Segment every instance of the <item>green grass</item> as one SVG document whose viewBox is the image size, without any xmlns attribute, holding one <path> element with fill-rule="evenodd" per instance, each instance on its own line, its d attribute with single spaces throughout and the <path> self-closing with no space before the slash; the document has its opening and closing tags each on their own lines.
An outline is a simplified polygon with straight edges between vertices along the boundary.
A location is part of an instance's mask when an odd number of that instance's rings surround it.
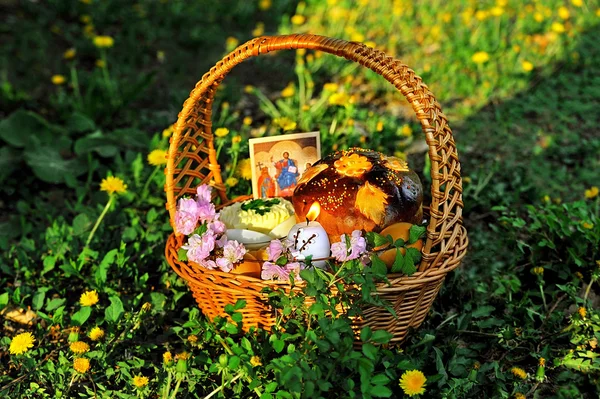
<svg viewBox="0 0 600 399">
<path fill-rule="evenodd" d="M 598 3 L 549 0 L 524 5 L 517 1 L 465 5 L 459 1 L 410 2 L 346 1 L 275 1 L 265 10 L 257 2 L 115 1 L 54 1 L 39 3 L 6 2 L 2 33 L 12 38 L 0 49 L 0 181 L 0 313 L 0 395 L 11 397 L 168 397 L 178 388 L 180 397 L 204 397 L 212 392 L 218 397 L 282 397 L 371 397 L 406 397 L 397 383 L 404 370 L 420 369 L 427 378 L 426 397 L 504 397 L 593 398 L 598 396 L 600 320 L 597 295 L 600 253 L 600 200 L 583 194 L 597 184 L 600 167 L 600 56 Z M 164 205 L 164 175 L 145 159 L 151 150 L 169 148 L 163 131 L 172 124 L 196 81 L 236 43 L 251 38 L 259 20 L 267 34 L 306 31 L 373 43 L 376 47 L 400 58 L 424 77 L 448 115 L 458 146 L 464 180 L 465 221 L 471 245 L 461 268 L 450 273 L 425 323 L 398 350 L 371 346 L 353 352 L 348 321 L 311 323 L 312 336 L 303 324 L 286 324 L 287 331 L 242 335 L 233 323 L 210 323 L 201 315 L 188 289 L 164 261 L 164 243 L 171 231 Z M 327 54 L 289 52 L 255 59 L 235 69 L 218 94 L 213 126 L 230 128 L 219 157 L 225 172 L 239 179 L 227 189 L 234 195 L 247 193 L 250 185 L 234 169 L 232 158 L 247 158 L 247 137 L 282 134 L 281 115 L 296 123 L 295 131 L 321 130 L 324 151 L 358 145 L 405 157 L 416 170 L 423 171 L 425 154 L 413 112 L 381 77 Z M 108 174 L 122 177 L 129 189 L 117 198 L 86 248 L 86 239 L 108 200 L 98 185 Z M 81 325 L 80 339 L 90 344 L 91 369 L 84 375 L 74 374 L 69 342 L 77 339 L 70 327 Z M 23 355 L 9 355 L 10 340 L 25 330 L 36 336 L 35 346 Z M 77 303 L 82 292 L 97 289 L 101 300 L 89 313 Z M 97 49 L 84 26 L 93 24 L 93 33 L 114 37 L 114 47 Z M 163 352 L 189 352 L 191 358 L 163 364 Z M 30 308 L 36 315 L 32 325 L 19 324 L 17 314 Z M 107 332 L 98 343 L 86 336 L 96 324 Z M 330 104 L 332 90 L 322 90 L 328 82 L 336 82 L 339 104 Z M 149 377 L 149 385 L 138 389 L 132 381 L 135 374 Z M 291 307 L 303 299 L 280 297 L 276 306 Z M 471 56 L 485 50 L 490 60 L 477 65 Z M 67 79 L 64 85 L 52 85 L 51 78 L 59 73 Z M 521 380 L 510 371 L 520 367 L 529 375 Z M 76 57 L 65 61 L 62 53 L 75 47 Z M 307 16 L 303 24 L 293 25 L 292 15 Z M 282 98 L 281 91 L 291 83 L 293 95 Z M 229 145 L 236 134 L 243 138 L 239 146 Z M 552 27 L 556 21 L 564 25 L 563 34 Z M 534 70 L 524 70 L 523 61 L 532 62 Z"/>
</svg>

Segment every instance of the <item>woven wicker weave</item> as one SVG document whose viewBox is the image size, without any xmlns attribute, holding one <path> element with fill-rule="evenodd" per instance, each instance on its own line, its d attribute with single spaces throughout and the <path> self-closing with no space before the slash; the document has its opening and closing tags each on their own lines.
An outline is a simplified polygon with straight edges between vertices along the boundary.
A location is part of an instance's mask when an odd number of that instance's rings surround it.
<svg viewBox="0 0 600 399">
<path fill-rule="evenodd" d="M 422 260 L 416 273 L 409 277 L 397 274 L 389 274 L 390 285 L 380 283 L 378 290 L 379 297 L 390 302 L 397 313 L 397 318 L 384 309 L 375 307 L 364 310 L 364 319 L 356 321 L 358 327 L 368 325 L 375 329 L 385 329 L 393 334 L 392 342 L 401 342 L 410 327 L 417 327 L 422 323 L 448 272 L 457 267 L 466 251 L 468 241 L 466 231 L 462 225 L 462 185 L 459 160 L 452 133 L 438 102 L 428 88 L 414 72 L 401 62 L 363 44 L 314 35 L 296 34 L 294 35 L 256 38 L 240 46 L 220 61 L 196 84 L 179 115 L 171 141 L 166 170 L 167 207 L 173 225 L 178 198 L 185 194 L 194 195 L 198 184 L 209 183 L 215 187 L 214 193 L 224 204 L 232 202 L 227 197 L 215 151 L 211 122 L 213 100 L 218 86 L 234 66 L 249 58 L 274 51 L 289 49 L 311 49 L 333 54 L 357 62 L 382 76 L 399 90 L 411 104 L 424 132 L 431 162 L 431 203 L 426 213 L 429 217 L 425 244 L 422 250 Z M 276 315 L 268 305 L 261 290 L 266 287 L 290 288 L 287 282 L 268 281 L 216 271 L 209 271 L 185 262 L 178 261 L 177 252 L 184 238 L 173 233 L 168 240 L 165 251 L 169 264 L 189 285 L 202 311 L 210 318 L 223 314 L 225 305 L 234 303 L 239 299 L 245 299 L 248 305 L 242 310 L 245 329 L 253 326 L 268 329 L 275 323 Z"/>
</svg>

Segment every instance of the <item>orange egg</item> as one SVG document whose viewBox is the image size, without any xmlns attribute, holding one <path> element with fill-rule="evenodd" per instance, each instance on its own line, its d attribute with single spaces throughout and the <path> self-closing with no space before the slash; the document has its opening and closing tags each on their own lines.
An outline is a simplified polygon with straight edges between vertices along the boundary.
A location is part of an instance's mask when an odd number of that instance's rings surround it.
<svg viewBox="0 0 600 399">
<path fill-rule="evenodd" d="M 401 239 L 408 243 L 409 235 L 409 231 L 413 224 L 401 222 L 389 226 L 382 230 L 379 234 L 383 236 L 391 235 L 394 240 Z M 395 260 L 396 252 L 396 248 L 394 248 L 389 250 L 377 255 L 389 268 L 391 268 Z M 420 239 L 414 243 L 406 245 L 406 247 L 416 248 L 420 251 L 423 246 L 423 240 Z M 402 255 L 406 252 L 404 248 L 399 248 Z"/>
<path fill-rule="evenodd" d="M 268 260 L 268 255 L 265 249 L 261 249 L 257 250 L 249 251 L 248 254 L 259 260 L 265 261 Z"/>
<path fill-rule="evenodd" d="M 251 277 L 260 278 L 261 273 L 262 269 L 262 261 L 256 259 L 256 257 L 249 253 L 245 254 L 242 262 L 233 269 L 230 273 L 242 275 Z"/>
</svg>

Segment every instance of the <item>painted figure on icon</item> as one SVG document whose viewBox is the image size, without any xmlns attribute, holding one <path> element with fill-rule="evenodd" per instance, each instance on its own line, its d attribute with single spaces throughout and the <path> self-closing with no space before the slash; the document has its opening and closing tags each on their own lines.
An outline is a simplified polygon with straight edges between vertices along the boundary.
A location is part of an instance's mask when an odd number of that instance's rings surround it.
<svg viewBox="0 0 600 399">
<path fill-rule="evenodd" d="M 298 175 L 298 169 L 296 164 L 294 160 L 289 158 L 289 152 L 285 151 L 282 155 L 283 159 L 280 160 L 274 163 L 275 168 L 277 169 L 277 173 L 276 177 L 280 192 L 279 195 L 286 196 L 290 196 L 297 183 Z"/>
<path fill-rule="evenodd" d="M 261 167 L 261 173 L 258 179 L 258 187 L 260 191 L 260 197 L 264 198 L 275 197 L 275 182 L 273 178 L 269 173 L 268 167 Z"/>
</svg>

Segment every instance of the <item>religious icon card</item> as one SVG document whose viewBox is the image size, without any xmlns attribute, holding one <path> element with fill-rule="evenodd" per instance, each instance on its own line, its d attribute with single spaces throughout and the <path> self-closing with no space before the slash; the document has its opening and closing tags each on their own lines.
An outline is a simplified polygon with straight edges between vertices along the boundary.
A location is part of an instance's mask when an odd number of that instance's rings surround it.
<svg viewBox="0 0 600 399">
<path fill-rule="evenodd" d="M 260 138 L 249 139 L 249 147 L 252 170 L 252 185 L 254 198 L 284 197 L 291 197 L 298 181 L 306 169 L 321 158 L 320 141 L 319 131 L 306 133 L 290 134 Z"/>
</svg>

